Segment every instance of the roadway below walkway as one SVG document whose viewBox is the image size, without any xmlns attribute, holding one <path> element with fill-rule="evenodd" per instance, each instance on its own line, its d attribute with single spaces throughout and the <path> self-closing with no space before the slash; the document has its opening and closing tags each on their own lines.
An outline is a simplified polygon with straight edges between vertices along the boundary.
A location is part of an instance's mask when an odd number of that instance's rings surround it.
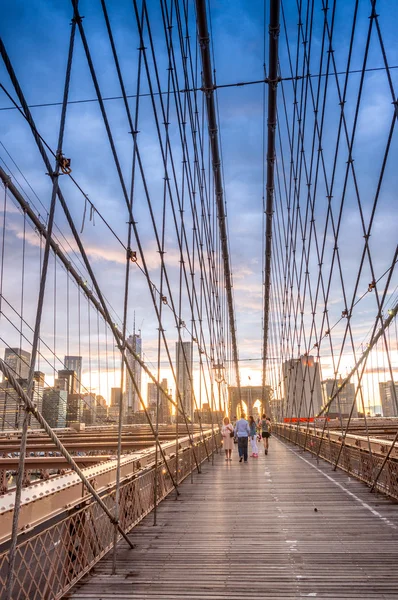
<svg viewBox="0 0 398 600">
<path fill-rule="evenodd" d="M 158 507 L 158 525 L 153 528 L 153 515 L 148 516 L 130 533 L 136 549 L 130 551 L 124 542 L 118 548 L 118 575 L 111 576 L 112 554 L 104 558 L 74 589 L 67 597 L 75 600 L 154 599 L 173 600 L 224 599 L 233 600 L 317 598 L 365 600 L 398 599 L 398 505 L 380 495 L 371 494 L 366 486 L 322 461 L 318 464 L 311 455 L 272 437 L 269 455 L 249 460 L 248 464 L 239 464 L 236 450 L 231 463 L 224 462 L 224 455 L 215 455 L 214 464 L 204 463 L 202 475 L 195 474 L 193 484 L 187 479 L 181 486 L 181 496 L 177 501 L 172 494 Z"/>
</svg>

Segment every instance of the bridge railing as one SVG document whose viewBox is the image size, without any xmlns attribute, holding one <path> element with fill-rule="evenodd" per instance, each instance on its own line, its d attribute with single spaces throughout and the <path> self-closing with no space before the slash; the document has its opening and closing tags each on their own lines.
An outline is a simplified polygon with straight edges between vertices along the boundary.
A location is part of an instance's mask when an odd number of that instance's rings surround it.
<svg viewBox="0 0 398 600">
<path fill-rule="evenodd" d="M 313 426 L 282 423 L 277 423 L 273 428 L 273 432 L 280 437 L 329 462 L 353 476 L 365 482 L 370 486 L 390 497 L 398 499 L 398 449 L 394 446 L 391 450 L 392 440 L 375 437 L 367 437 L 359 435 L 347 434 L 343 436 L 341 432 L 334 430 L 324 430 Z"/>
<path fill-rule="evenodd" d="M 17 550 L 14 585 L 12 596 L 13 600 L 55 600 L 60 598 L 114 546 L 114 528 L 109 519 L 96 502 L 87 497 L 80 505 L 76 506 L 65 516 L 46 526 L 38 533 L 19 543 Z M 157 477 L 157 503 L 164 499 L 175 488 L 164 463 L 156 466 L 152 463 L 123 482 L 120 487 L 120 512 L 121 526 L 125 532 L 129 531 L 155 507 L 155 473 Z M 170 455 L 167 462 L 175 479 L 181 482 L 196 468 L 192 447 L 182 447 L 176 455 Z M 218 431 L 213 437 L 210 431 L 206 431 L 204 437 L 196 433 L 194 449 L 199 465 L 220 446 L 220 435 Z M 7 574 L 7 547 L 0 556 L 0 587 L 4 590 Z M 102 494 L 102 499 L 111 512 L 115 504 L 115 488 Z"/>
</svg>

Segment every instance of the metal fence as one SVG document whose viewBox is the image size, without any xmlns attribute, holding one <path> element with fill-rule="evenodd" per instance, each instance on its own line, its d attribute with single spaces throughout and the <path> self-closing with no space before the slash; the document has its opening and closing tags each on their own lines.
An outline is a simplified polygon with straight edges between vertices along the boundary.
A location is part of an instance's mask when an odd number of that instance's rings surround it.
<svg viewBox="0 0 398 600">
<path fill-rule="evenodd" d="M 69 515 L 18 545 L 15 569 L 15 577 L 12 598 L 16 600 L 55 600 L 60 598 L 113 547 L 114 528 L 109 519 L 96 502 L 91 499 L 72 511 Z M 120 518 L 122 527 L 127 533 L 154 508 L 155 473 L 157 473 L 157 503 L 164 499 L 175 488 L 164 464 L 157 467 L 153 465 L 133 476 L 120 486 Z M 168 460 L 171 472 L 178 482 L 184 480 L 195 468 L 192 447 L 187 447 Z M 220 444 L 220 435 L 198 441 L 194 448 L 198 462 L 202 463 Z M 6 551 L 0 557 L 0 589 L 5 590 L 8 560 Z M 111 511 L 115 504 L 115 489 L 101 497 Z"/>
<path fill-rule="evenodd" d="M 332 464 L 373 487 L 388 496 L 398 500 L 398 462 L 395 448 L 393 453 L 386 458 L 392 442 L 388 440 L 373 438 L 370 442 L 362 436 L 348 435 L 343 442 L 343 435 L 336 431 L 324 431 L 308 427 L 299 427 L 286 424 L 275 424 L 273 428 L 274 433 L 280 437 L 289 441 Z"/>
</svg>

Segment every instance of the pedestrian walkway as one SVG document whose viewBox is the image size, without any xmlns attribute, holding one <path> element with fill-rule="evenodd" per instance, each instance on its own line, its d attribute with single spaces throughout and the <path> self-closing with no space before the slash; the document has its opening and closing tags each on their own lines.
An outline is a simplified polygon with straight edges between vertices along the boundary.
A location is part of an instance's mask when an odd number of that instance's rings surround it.
<svg viewBox="0 0 398 600">
<path fill-rule="evenodd" d="M 319 466 L 311 455 L 272 437 L 268 455 L 239 464 L 236 450 L 231 463 L 225 462 L 223 455 L 215 455 L 213 467 L 210 462 L 203 465 L 203 474 L 194 476 L 194 484 L 188 478 L 181 486 L 181 496 L 177 501 L 172 495 L 158 507 L 158 525 L 153 528 L 153 515 L 148 516 L 130 533 L 136 549 L 130 551 L 123 542 L 118 551 L 118 575 L 111 576 L 112 554 L 105 557 L 88 576 L 82 580 L 68 597 L 74 600 L 145 599 L 181 600 L 216 599 L 235 600 L 317 598 L 365 600 L 398 599 L 398 505 L 379 495 L 370 494 L 367 487 L 340 471 L 334 472 L 329 464 L 320 461 Z"/>
</svg>

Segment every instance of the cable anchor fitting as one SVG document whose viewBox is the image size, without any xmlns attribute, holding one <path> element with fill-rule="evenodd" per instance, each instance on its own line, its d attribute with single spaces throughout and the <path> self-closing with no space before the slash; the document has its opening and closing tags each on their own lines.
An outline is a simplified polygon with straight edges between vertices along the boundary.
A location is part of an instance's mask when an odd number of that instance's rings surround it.
<svg viewBox="0 0 398 600">
<path fill-rule="evenodd" d="M 68 175 L 72 172 L 71 165 L 71 160 L 72 159 L 64 157 L 61 153 L 57 155 L 57 160 L 60 168 L 63 174 Z"/>
<path fill-rule="evenodd" d="M 137 258 L 137 252 L 132 250 L 131 248 L 127 248 L 126 253 L 127 260 L 131 260 L 131 262 L 136 263 L 138 259 Z"/>
</svg>

